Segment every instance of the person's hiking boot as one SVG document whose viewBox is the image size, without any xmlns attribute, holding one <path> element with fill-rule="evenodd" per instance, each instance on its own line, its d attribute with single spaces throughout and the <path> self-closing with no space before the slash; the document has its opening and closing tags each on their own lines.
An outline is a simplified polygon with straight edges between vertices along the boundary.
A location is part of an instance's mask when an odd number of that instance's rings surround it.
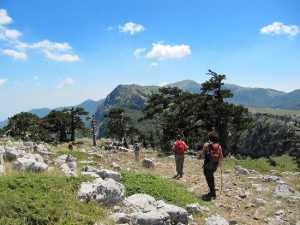
<svg viewBox="0 0 300 225">
<path fill-rule="evenodd" d="M 209 193 L 204 195 L 200 198 L 204 201 L 210 201 L 214 199 L 216 199 L 216 194 L 212 193 Z"/>
<path fill-rule="evenodd" d="M 176 175 L 171 178 L 173 179 L 177 179 L 179 176 L 179 174 L 176 174 Z"/>
</svg>

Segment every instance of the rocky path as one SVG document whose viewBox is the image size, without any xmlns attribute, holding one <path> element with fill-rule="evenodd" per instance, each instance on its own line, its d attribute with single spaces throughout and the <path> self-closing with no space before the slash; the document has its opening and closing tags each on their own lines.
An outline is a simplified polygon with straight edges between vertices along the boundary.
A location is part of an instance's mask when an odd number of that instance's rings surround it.
<svg viewBox="0 0 300 225">
<path fill-rule="evenodd" d="M 241 168 L 225 170 L 223 176 L 223 192 L 221 193 L 218 191 L 219 197 L 210 204 L 211 212 L 215 212 L 225 217 L 232 224 L 258 225 L 269 224 L 275 225 L 280 224 L 284 225 L 295 224 L 300 220 L 300 195 L 294 189 L 290 181 L 296 182 L 300 182 L 300 178 L 299 174 L 286 173 L 278 174 L 273 171 L 277 175 L 270 176 Z M 155 167 L 150 169 L 144 168 L 141 162 L 138 163 L 134 161 L 134 157 L 132 153 L 105 154 L 102 159 L 97 162 L 99 166 L 109 167 L 113 162 L 118 164 L 124 169 L 148 172 L 171 179 L 175 172 L 174 158 L 172 156 L 168 157 L 160 158 L 154 153 L 144 153 L 143 158 L 151 158 L 155 163 Z M 203 194 L 207 193 L 208 189 L 202 171 L 202 161 L 188 156 L 185 161 L 185 174 L 183 178 L 176 181 L 186 186 L 189 191 L 193 192 L 200 197 Z M 216 181 L 218 190 L 220 185 L 220 171 L 216 171 Z"/>
</svg>

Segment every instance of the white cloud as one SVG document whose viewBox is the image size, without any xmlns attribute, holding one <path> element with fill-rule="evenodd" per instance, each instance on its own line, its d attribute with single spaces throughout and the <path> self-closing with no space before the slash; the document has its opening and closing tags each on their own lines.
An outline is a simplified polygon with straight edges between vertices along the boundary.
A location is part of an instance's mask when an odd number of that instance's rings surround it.
<svg viewBox="0 0 300 225">
<path fill-rule="evenodd" d="M 4 49 L 2 52 L 2 54 L 13 58 L 19 60 L 23 60 L 27 59 L 27 54 L 24 52 L 18 51 L 11 49 Z"/>
<path fill-rule="evenodd" d="M 129 33 L 131 35 L 135 35 L 133 34 L 138 33 L 144 31 L 145 29 L 143 25 L 134 23 L 135 22 L 128 22 L 123 25 L 124 26 L 119 26 L 120 33 L 121 32 Z"/>
<path fill-rule="evenodd" d="M 58 43 L 60 42 L 54 42 L 47 40 L 44 40 L 30 44 L 22 42 L 18 43 L 17 48 L 22 49 L 29 48 L 46 50 L 51 51 L 67 51 L 72 49 L 72 47 L 66 42 Z"/>
<path fill-rule="evenodd" d="M 152 59 L 156 59 L 161 60 L 167 59 L 182 58 L 187 56 L 191 54 L 191 49 L 189 45 L 182 44 L 180 45 L 166 45 L 158 43 L 153 43 L 152 45 L 152 49 L 146 54 L 146 58 Z"/>
<path fill-rule="evenodd" d="M 299 32 L 300 31 L 298 26 L 296 25 L 285 25 L 284 23 L 278 22 L 273 22 L 272 24 L 265 26 L 260 29 L 260 33 L 264 34 L 275 35 L 283 35 L 294 36 L 298 34 Z"/>
<path fill-rule="evenodd" d="M 71 78 L 69 77 L 67 78 L 66 78 L 60 82 L 57 86 L 57 88 L 64 88 L 64 87 L 73 85 L 75 81 Z"/>
<path fill-rule="evenodd" d="M 65 54 L 57 53 L 53 53 L 49 51 L 45 50 L 44 53 L 47 58 L 54 61 L 65 62 L 75 62 L 80 60 L 80 57 L 78 55 L 72 54 Z"/>
<path fill-rule="evenodd" d="M 138 58 L 142 56 L 142 54 L 147 50 L 144 48 L 137 48 L 136 50 L 135 48 L 134 55 L 137 59 Z"/>
<path fill-rule="evenodd" d="M 18 39 L 22 34 L 22 33 L 17 30 L 13 29 L 8 29 L 4 27 L 0 27 L 0 39 L 7 40 L 11 40 L 13 41 Z"/>
<path fill-rule="evenodd" d="M 4 85 L 4 83 L 8 80 L 4 79 L 0 79 L 0 86 Z"/>
<path fill-rule="evenodd" d="M 9 15 L 8 17 L 7 11 L 4 9 L 0 9 L 0 25 L 6 25 L 12 23 L 13 20 L 12 19 Z"/>
<path fill-rule="evenodd" d="M 158 84 L 158 86 L 162 87 L 165 86 L 166 86 L 170 83 L 166 82 L 162 82 Z"/>
</svg>

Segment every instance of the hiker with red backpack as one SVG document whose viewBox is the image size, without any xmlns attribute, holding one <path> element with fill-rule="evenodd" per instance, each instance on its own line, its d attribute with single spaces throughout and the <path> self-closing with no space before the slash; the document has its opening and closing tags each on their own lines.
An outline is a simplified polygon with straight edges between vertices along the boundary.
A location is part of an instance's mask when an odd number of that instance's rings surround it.
<svg viewBox="0 0 300 225">
<path fill-rule="evenodd" d="M 214 175 L 215 171 L 217 170 L 218 166 L 222 166 L 223 155 L 221 146 L 218 142 L 218 137 L 217 132 L 213 131 L 208 134 L 208 136 L 209 142 L 204 144 L 202 154 L 204 157 L 204 162 L 203 169 L 204 173 L 209 189 L 209 193 L 205 195 L 201 196 L 203 200 L 209 201 L 216 198 L 215 182 Z"/>
<path fill-rule="evenodd" d="M 175 159 L 176 167 L 176 171 L 177 173 L 173 178 L 179 179 L 183 177 L 183 173 L 184 159 L 184 154 L 188 147 L 186 143 L 182 140 L 180 136 L 177 136 L 177 138 L 174 145 Z"/>
</svg>

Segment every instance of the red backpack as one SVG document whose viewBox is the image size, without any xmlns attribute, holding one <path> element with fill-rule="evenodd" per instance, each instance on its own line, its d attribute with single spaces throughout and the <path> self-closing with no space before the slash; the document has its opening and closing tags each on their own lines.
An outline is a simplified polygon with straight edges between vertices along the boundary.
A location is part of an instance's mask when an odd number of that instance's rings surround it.
<svg viewBox="0 0 300 225">
<path fill-rule="evenodd" d="M 175 143 L 175 149 L 178 154 L 184 154 L 186 146 L 187 145 L 183 142 L 185 141 L 179 140 L 178 139 Z"/>
<path fill-rule="evenodd" d="M 212 160 L 217 162 L 221 159 L 222 155 L 222 149 L 220 145 L 216 143 L 212 144 L 210 144 L 209 147 L 210 156 Z"/>
</svg>

